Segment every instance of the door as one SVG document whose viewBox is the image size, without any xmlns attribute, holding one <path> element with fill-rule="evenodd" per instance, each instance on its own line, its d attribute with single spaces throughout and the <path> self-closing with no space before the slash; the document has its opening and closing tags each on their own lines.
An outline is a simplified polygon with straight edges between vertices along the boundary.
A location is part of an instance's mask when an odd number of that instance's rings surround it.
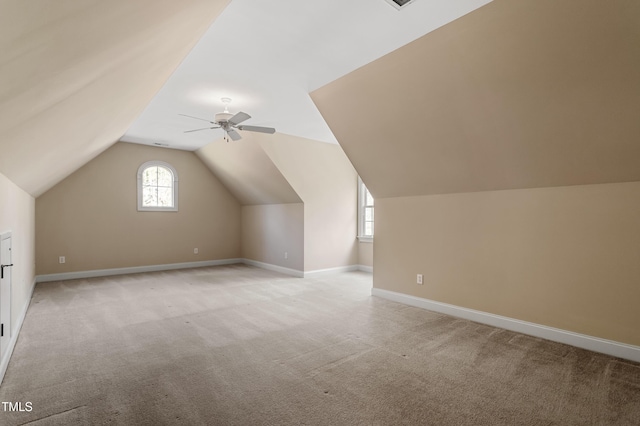
<svg viewBox="0 0 640 426">
<path fill-rule="evenodd" d="M 11 246 L 11 233 L 0 234 L 0 322 L 0 360 L 4 357 L 5 353 L 8 348 L 10 340 L 10 332 L 11 328 L 10 323 L 11 316 L 10 312 L 11 302 L 11 273 L 12 269 Z"/>
</svg>

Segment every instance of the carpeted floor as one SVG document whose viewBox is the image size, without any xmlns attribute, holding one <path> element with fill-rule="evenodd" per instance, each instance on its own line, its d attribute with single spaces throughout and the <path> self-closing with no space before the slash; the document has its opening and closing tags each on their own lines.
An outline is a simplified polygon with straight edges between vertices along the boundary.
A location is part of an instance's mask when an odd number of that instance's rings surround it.
<svg viewBox="0 0 640 426">
<path fill-rule="evenodd" d="M 32 412 L 0 412 L 0 424 L 67 425 L 103 424 L 142 425 L 184 424 L 192 425 L 640 425 L 640 368 L 639 364 L 371 297 L 371 274 L 353 272 L 310 279 L 294 278 L 243 265 L 229 266 L 38 284 L 0 392 L 0 401 L 31 402 Z"/>
</svg>

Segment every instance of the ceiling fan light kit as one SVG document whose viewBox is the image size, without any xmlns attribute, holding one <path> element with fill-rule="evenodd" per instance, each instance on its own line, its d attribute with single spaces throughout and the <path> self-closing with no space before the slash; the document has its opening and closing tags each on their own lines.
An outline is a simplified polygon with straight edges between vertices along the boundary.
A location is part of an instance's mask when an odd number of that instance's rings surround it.
<svg viewBox="0 0 640 426">
<path fill-rule="evenodd" d="M 229 121 L 230 118 L 233 117 L 233 114 L 227 112 L 223 112 L 221 113 L 216 113 L 214 117 L 214 121 L 217 122 L 225 121 Z"/>
<path fill-rule="evenodd" d="M 269 127 L 255 126 L 239 125 L 243 122 L 252 117 L 248 114 L 243 112 L 239 112 L 235 114 L 230 113 L 228 109 L 228 105 L 232 100 L 229 98 L 221 98 L 222 101 L 225 106 L 224 111 L 214 115 L 214 121 L 209 120 L 184 114 L 178 114 L 180 115 L 199 120 L 206 121 L 215 126 L 184 131 L 185 133 L 222 128 L 225 133 L 225 140 L 229 143 L 229 139 L 236 141 L 241 139 L 243 137 L 236 130 L 257 132 L 271 134 L 275 133 L 275 129 Z"/>
</svg>

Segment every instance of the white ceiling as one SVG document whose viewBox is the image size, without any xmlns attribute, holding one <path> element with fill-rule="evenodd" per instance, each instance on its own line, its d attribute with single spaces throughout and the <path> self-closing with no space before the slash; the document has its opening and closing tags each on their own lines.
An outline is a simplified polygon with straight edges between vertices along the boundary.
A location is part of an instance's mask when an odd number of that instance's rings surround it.
<svg viewBox="0 0 640 426">
<path fill-rule="evenodd" d="M 223 109 L 222 97 L 232 98 L 230 112 L 245 111 L 253 117 L 244 124 L 274 127 L 279 132 L 330 143 L 337 143 L 335 138 L 310 98 L 308 93 L 486 4 L 492 0 L 417 0 L 399 12 L 384 0 L 334 0 L 312 1 L 288 0 L 233 0 L 223 12 L 121 139 L 125 141 L 146 144 L 162 143 L 178 149 L 195 150 L 221 137 L 221 129 L 189 133 L 183 131 L 203 127 L 207 123 L 177 115 L 184 114 L 210 119 Z M 380 103 L 391 110 L 401 108 L 394 99 L 381 99 Z"/>
</svg>

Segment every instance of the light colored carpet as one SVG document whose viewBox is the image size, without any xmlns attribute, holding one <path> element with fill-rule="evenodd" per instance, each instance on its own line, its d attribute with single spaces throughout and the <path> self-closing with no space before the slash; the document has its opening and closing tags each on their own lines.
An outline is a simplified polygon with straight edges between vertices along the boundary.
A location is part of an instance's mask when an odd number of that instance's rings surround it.
<svg viewBox="0 0 640 426">
<path fill-rule="evenodd" d="M 294 278 L 243 265 L 227 266 L 40 284 L 36 290 L 0 392 L 0 401 L 31 401 L 34 410 L 20 413 L 0 412 L 0 424 L 69 425 L 79 424 L 304 425 L 640 425 L 640 365 L 591 352 L 398 304 L 370 296 L 371 275 L 355 272 L 310 279 Z"/>
</svg>

